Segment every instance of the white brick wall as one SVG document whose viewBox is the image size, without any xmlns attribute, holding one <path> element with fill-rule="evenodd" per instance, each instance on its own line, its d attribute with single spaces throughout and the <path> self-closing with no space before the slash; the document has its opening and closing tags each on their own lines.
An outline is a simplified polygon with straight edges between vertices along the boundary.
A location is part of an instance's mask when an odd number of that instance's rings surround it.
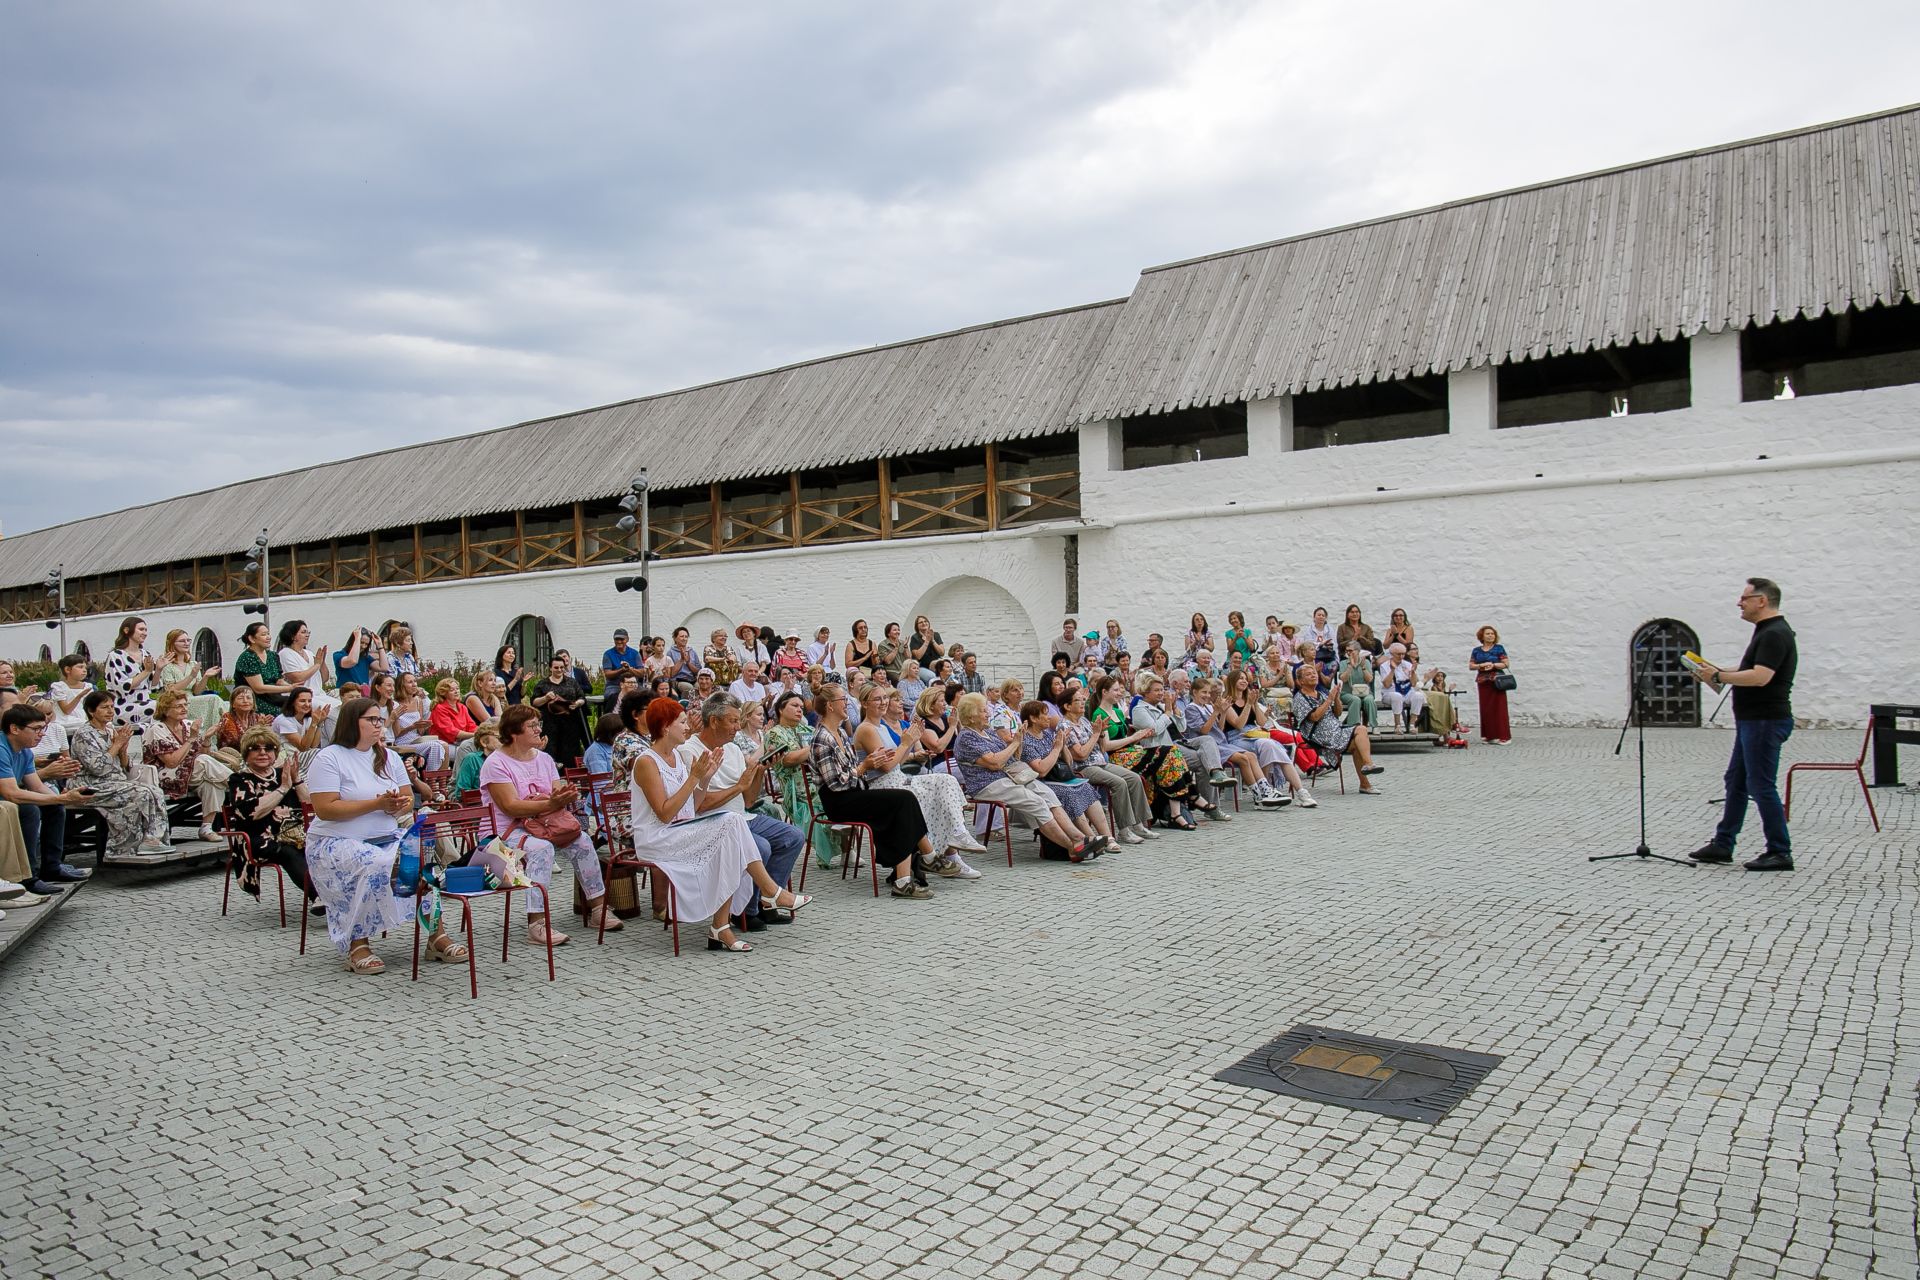
<svg viewBox="0 0 1920 1280">
<path fill-rule="evenodd" d="M 1196 607 L 1223 629 L 1228 608 L 1301 619 L 1318 603 L 1335 613 L 1357 601 L 1378 628 L 1395 605 L 1409 609 L 1427 659 L 1459 671 L 1480 622 L 1497 624 L 1516 661 L 1515 713 L 1523 722 L 1598 723 L 1621 715 L 1629 636 L 1645 620 L 1670 615 L 1694 626 L 1711 658 L 1736 660 L 1748 634 L 1733 602 L 1747 572 L 1778 578 L 1803 649 L 1796 708 L 1814 721 L 1856 725 L 1871 699 L 1920 697 L 1920 684 L 1903 680 L 1896 648 L 1920 625 L 1920 463 L 1908 461 L 1654 481 L 1619 479 L 1630 471 L 1920 449 L 1920 386 L 1298 452 L 1135 471 L 1083 474 L 1083 510 L 1094 526 L 1081 535 L 1079 617 L 1090 624 L 1117 615 L 1137 645 L 1151 629 L 1177 635 Z M 947 638 L 988 644 L 1001 660 L 1038 663 L 1066 607 L 1061 536 L 964 536 L 664 562 L 654 565 L 653 625 L 663 632 L 702 611 L 810 632 L 823 621 L 843 643 L 856 616 L 879 624 L 927 611 Z M 276 601 L 273 618 L 305 617 L 330 644 L 350 626 L 402 615 L 417 623 L 426 655 L 489 657 L 515 615 L 544 614 L 558 644 L 597 656 L 618 624 L 640 634 L 639 600 L 610 586 L 627 565 Z M 172 626 L 216 628 L 230 664 L 243 619 L 238 603 L 147 614 L 156 637 Z M 1512 492 L 1368 502 L 1377 485 L 1399 492 L 1478 483 L 1513 484 Z M 0 628 L 0 654 L 32 657 L 53 633 L 31 623 Z M 104 655 L 119 619 L 105 617 L 72 622 L 68 633 Z M 1236 505 L 1350 499 L 1359 503 L 1236 515 Z M 1084 464 L 1112 458 L 1105 436 L 1082 451 Z M 982 609 L 981 622 L 950 615 Z"/>
</svg>

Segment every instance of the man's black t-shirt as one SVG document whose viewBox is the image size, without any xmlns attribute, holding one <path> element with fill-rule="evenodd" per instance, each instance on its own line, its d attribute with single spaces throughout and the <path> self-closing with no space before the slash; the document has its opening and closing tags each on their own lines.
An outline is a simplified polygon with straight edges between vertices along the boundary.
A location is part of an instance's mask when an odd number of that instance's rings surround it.
<svg viewBox="0 0 1920 1280">
<path fill-rule="evenodd" d="M 1760 665 L 1774 671 L 1773 679 L 1763 687 L 1736 686 L 1731 690 L 1735 720 L 1792 719 L 1791 690 L 1797 667 L 1797 644 L 1794 632 L 1781 615 L 1758 622 L 1737 670 L 1745 671 Z"/>
</svg>

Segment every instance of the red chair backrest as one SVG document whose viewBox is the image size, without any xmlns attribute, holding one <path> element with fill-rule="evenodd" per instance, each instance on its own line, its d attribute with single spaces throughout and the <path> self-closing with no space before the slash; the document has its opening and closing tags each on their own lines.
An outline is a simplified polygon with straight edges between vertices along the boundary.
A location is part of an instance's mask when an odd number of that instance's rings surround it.
<svg viewBox="0 0 1920 1280">
<path fill-rule="evenodd" d="M 498 833 L 492 812 L 483 806 L 473 805 L 459 808 L 439 810 L 422 818 L 421 836 L 423 840 L 454 839 L 465 852 L 470 852 Z"/>
<path fill-rule="evenodd" d="M 631 793 L 623 790 L 610 790 L 603 793 L 600 798 L 601 811 L 610 853 L 617 855 L 632 852 Z"/>
</svg>

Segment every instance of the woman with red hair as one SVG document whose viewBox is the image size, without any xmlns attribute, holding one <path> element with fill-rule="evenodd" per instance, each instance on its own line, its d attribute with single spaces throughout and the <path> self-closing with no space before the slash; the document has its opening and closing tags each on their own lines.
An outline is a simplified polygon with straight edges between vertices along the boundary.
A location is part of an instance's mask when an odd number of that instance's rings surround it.
<svg viewBox="0 0 1920 1280">
<path fill-rule="evenodd" d="M 658 867 L 671 882 L 682 919 L 711 918 L 707 949 L 743 952 L 753 948 L 733 935 L 729 917 L 741 915 L 756 888 L 763 911 L 796 910 L 810 902 L 811 896 L 795 894 L 775 883 L 761 862 L 745 815 L 732 810 L 713 810 L 695 820 L 695 794 L 705 791 L 721 755 L 712 751 L 688 764 L 681 761 L 676 750 L 691 734 L 684 708 L 674 699 L 662 697 L 647 703 L 643 723 L 651 743 L 634 762 L 630 783 L 632 799 L 632 836 L 636 856 Z"/>
</svg>

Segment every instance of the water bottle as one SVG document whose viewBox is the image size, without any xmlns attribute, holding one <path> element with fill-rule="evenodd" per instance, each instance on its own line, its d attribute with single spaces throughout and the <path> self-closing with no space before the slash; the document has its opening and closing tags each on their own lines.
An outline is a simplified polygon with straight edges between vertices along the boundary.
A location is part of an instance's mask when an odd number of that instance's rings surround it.
<svg viewBox="0 0 1920 1280">
<path fill-rule="evenodd" d="M 422 869 L 420 832 L 425 819 L 421 817 L 416 819 L 399 841 L 397 855 L 394 866 L 394 893 L 396 897 L 413 897 L 417 891 Z"/>
</svg>

